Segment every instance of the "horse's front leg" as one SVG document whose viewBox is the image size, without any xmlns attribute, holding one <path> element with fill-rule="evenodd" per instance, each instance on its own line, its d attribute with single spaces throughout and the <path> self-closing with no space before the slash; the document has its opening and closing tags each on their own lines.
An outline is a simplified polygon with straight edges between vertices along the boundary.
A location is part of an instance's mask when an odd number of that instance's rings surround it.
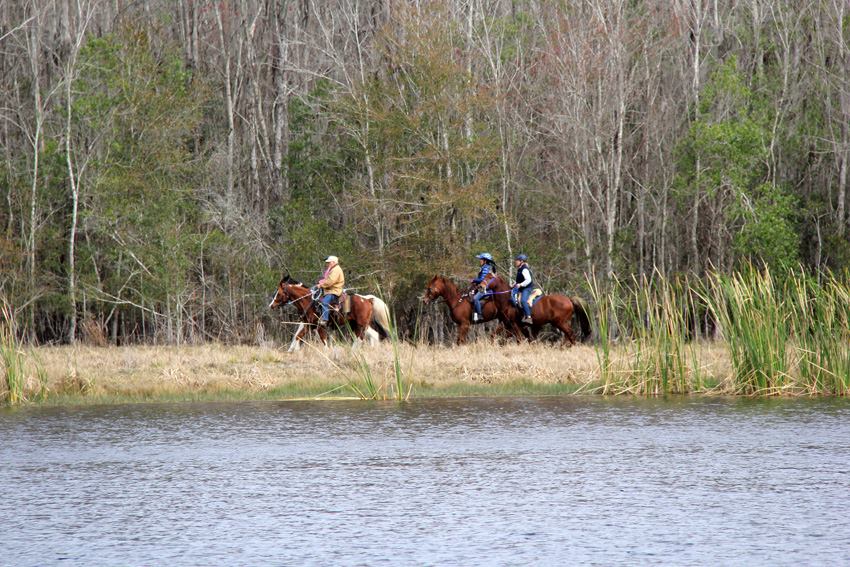
<svg viewBox="0 0 850 567">
<path fill-rule="evenodd" d="M 493 330 L 490 334 L 490 339 L 492 343 L 496 343 L 500 336 L 506 333 L 507 331 L 503 323 L 500 322 Z"/>
<path fill-rule="evenodd" d="M 466 343 L 468 331 L 469 331 L 470 325 L 468 322 L 463 322 L 459 325 L 458 332 L 457 345 L 462 345 Z"/>
<path fill-rule="evenodd" d="M 306 324 L 303 322 L 299 324 L 299 325 L 297 330 L 293 337 L 289 347 L 288 352 L 294 352 L 300 350 L 301 344 L 304 339 L 304 335 L 306 335 L 309 330 Z"/>
<path fill-rule="evenodd" d="M 521 326 L 517 324 L 515 320 L 511 320 L 511 332 L 515 339 L 518 344 L 522 342 L 523 338 L 525 337 L 523 332 Z"/>
</svg>

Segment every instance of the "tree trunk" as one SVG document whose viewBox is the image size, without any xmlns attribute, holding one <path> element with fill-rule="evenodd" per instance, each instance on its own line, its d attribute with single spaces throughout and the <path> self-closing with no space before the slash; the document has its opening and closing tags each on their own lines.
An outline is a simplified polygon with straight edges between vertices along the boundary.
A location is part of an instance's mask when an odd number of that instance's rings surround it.
<svg viewBox="0 0 850 567">
<path fill-rule="evenodd" d="M 28 40 L 30 48 L 30 62 L 32 74 L 32 90 L 35 125 L 35 132 L 32 145 L 33 149 L 32 176 L 30 199 L 29 235 L 27 244 L 28 252 L 28 280 L 29 293 L 34 295 L 36 291 L 36 228 L 37 194 L 39 175 L 39 161 L 42 142 L 41 138 L 43 121 L 43 112 L 40 85 L 39 50 L 40 50 L 39 39 L 40 29 L 38 13 L 36 12 Z M 35 305 L 33 302 L 29 311 L 29 329 L 30 339 L 34 340 L 35 324 Z"/>
<path fill-rule="evenodd" d="M 219 35 L 220 45 L 225 67 L 225 102 L 228 128 L 227 141 L 226 176 L 225 197 L 227 210 L 225 214 L 229 217 L 233 215 L 234 199 L 234 174 L 235 132 L 234 99 L 232 88 L 232 79 L 230 51 L 230 46 L 226 43 L 223 23 L 219 3 L 214 3 L 214 9 Z"/>
<path fill-rule="evenodd" d="M 274 76 L 275 96 L 273 111 L 274 128 L 273 163 L 273 181 L 276 199 L 288 200 L 286 169 L 283 163 L 284 157 L 288 152 L 286 141 L 286 136 L 288 125 L 288 103 L 289 95 L 285 67 L 288 60 L 289 51 L 288 50 L 289 44 L 287 36 L 287 7 L 288 3 L 284 0 L 283 2 L 274 1 L 276 12 L 274 16 L 275 43 L 277 51 L 277 56 L 271 68 Z"/>
</svg>

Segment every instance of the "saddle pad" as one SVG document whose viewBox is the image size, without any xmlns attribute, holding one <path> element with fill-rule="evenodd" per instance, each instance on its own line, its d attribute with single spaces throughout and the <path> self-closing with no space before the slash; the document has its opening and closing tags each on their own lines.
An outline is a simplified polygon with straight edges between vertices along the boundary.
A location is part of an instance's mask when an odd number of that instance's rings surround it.
<svg viewBox="0 0 850 567">
<path fill-rule="evenodd" d="M 339 303 L 342 305 L 342 312 L 346 315 L 350 313 L 351 309 L 351 296 L 346 293 L 343 293 Z"/>
<path fill-rule="evenodd" d="M 543 291 L 538 288 L 533 291 L 529 296 L 528 303 L 533 307 L 543 296 Z"/>
</svg>

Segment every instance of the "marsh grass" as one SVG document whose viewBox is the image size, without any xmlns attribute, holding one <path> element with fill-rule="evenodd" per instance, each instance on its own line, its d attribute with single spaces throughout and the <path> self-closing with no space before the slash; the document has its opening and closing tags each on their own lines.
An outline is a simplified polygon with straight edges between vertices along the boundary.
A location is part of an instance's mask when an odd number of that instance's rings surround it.
<svg viewBox="0 0 850 567">
<path fill-rule="evenodd" d="M 39 357 L 33 353 L 32 349 L 25 348 L 18 338 L 17 326 L 13 310 L 4 300 L 0 305 L 0 362 L 2 362 L 2 380 L 0 380 L 0 402 L 10 405 L 14 405 L 29 401 L 30 396 L 40 400 L 45 399 L 48 393 L 47 388 L 47 376 Z"/>
<path fill-rule="evenodd" d="M 415 397 L 575 394 L 596 393 L 646 395 L 686 394 L 797 395 L 850 395 L 850 288 L 847 276 L 824 275 L 822 281 L 801 273 L 783 275 L 778 282 L 767 272 L 755 270 L 727 276 L 714 275 L 701 280 L 654 276 L 609 284 L 590 278 L 597 342 L 567 349 L 547 344 L 495 344 L 485 339 L 460 347 L 418 345 L 400 340 L 393 320 L 389 340 L 373 348 L 366 345 L 324 348 L 313 343 L 295 354 L 274 348 L 209 344 L 189 347 L 143 346 L 111 347 L 70 346 L 37 348 L 26 351 L 3 330 L 1 335 L 3 368 L 11 366 L 16 401 L 41 397 L 48 403 L 86 403 L 109 401 L 243 399 L 351 399 L 406 400 Z M 702 317 L 707 308 L 717 322 L 717 340 L 700 336 L 695 320 Z M 0 386 L 4 400 L 9 400 L 8 372 Z M 0 330 L 10 328 L 7 315 Z"/>
<path fill-rule="evenodd" d="M 588 284 L 595 308 L 594 319 L 597 324 L 595 351 L 599 367 L 600 380 L 603 384 L 602 393 L 611 393 L 618 381 L 617 377 L 618 373 L 614 366 L 611 354 L 614 340 L 612 329 L 616 327 L 616 322 L 615 318 L 618 312 L 619 301 L 616 292 L 616 286 L 604 286 L 598 279 L 595 272 L 588 277 Z"/>
<path fill-rule="evenodd" d="M 23 351 L 17 337 L 17 330 L 14 315 L 11 308 L 4 302 L 1 307 L 0 316 L 0 358 L 3 364 L 3 379 L 2 384 L 4 388 L 1 400 L 13 406 L 25 400 L 25 363 Z"/>
<path fill-rule="evenodd" d="M 406 377 L 410 372 L 405 370 L 402 364 L 401 347 L 402 342 L 399 336 L 394 316 L 391 312 L 388 320 L 389 326 L 387 330 L 390 347 L 389 358 L 391 363 L 378 377 L 369 353 L 370 347 L 364 344 L 358 344 L 351 335 L 347 348 L 348 356 L 352 359 L 356 378 L 347 381 L 346 387 L 357 396 L 362 399 L 382 400 L 393 399 L 400 401 L 406 401 L 410 398 L 413 387 L 412 383 L 407 383 Z M 380 351 L 385 351 L 383 347 L 379 346 Z"/>
<path fill-rule="evenodd" d="M 788 355 L 790 314 L 781 290 L 770 272 L 751 267 L 731 275 L 713 275 L 706 295 L 721 329 L 723 339 L 729 349 L 733 370 L 734 393 L 750 395 L 777 395 L 794 387 Z"/>
<path fill-rule="evenodd" d="M 692 340 L 691 322 L 699 308 L 696 301 L 695 285 L 685 278 L 669 279 L 656 272 L 650 277 L 633 278 L 625 282 L 614 278 L 602 286 L 595 276 L 588 280 L 596 308 L 596 319 L 599 330 L 596 348 L 602 382 L 602 393 L 650 395 L 685 394 L 703 390 L 705 386 L 699 344 Z M 613 346 L 616 342 L 619 357 L 612 357 Z"/>
<path fill-rule="evenodd" d="M 398 328 L 395 322 L 395 315 L 391 314 L 389 321 L 388 337 L 391 343 L 392 355 L 392 366 L 394 382 L 394 398 L 398 401 L 407 401 L 410 397 L 412 393 L 413 387 L 412 383 L 406 383 L 406 376 L 410 375 L 410 368 L 412 364 L 412 350 L 408 364 L 408 368 L 407 372 L 402 366 L 401 358 L 401 340 L 398 333 Z M 414 329 L 413 336 L 417 336 L 419 329 Z"/>
<path fill-rule="evenodd" d="M 808 394 L 827 394 L 843 396 L 850 394 L 850 286 L 833 274 L 827 274 L 821 282 L 800 272 L 790 279 L 788 287 L 792 328 L 801 386 Z"/>
<path fill-rule="evenodd" d="M 671 280 L 656 272 L 653 278 L 632 279 L 625 293 L 624 312 L 630 329 L 634 352 L 621 387 L 628 391 L 644 395 L 656 395 L 672 393 L 683 394 L 702 390 L 703 386 L 696 343 L 688 340 L 690 333 L 689 322 L 697 308 L 695 304 L 690 282 L 685 277 Z"/>
<path fill-rule="evenodd" d="M 733 274 L 710 274 L 703 280 L 686 277 L 666 278 L 660 274 L 623 281 L 613 278 L 601 284 L 593 275 L 587 280 L 594 299 L 598 339 L 595 345 L 602 393 L 651 395 L 680 394 L 710 391 L 744 395 L 850 395 L 850 289 L 846 275 L 842 278 L 832 274 L 821 274 L 823 282 L 801 270 L 781 273 L 777 278 L 767 270 L 748 267 Z M 705 357 L 705 343 L 700 340 L 700 323 L 711 318 L 720 330 L 717 345 L 727 351 L 730 368 L 724 376 Z"/>
<path fill-rule="evenodd" d="M 40 347 L 36 350 L 44 365 L 49 395 L 44 403 L 110 403 L 123 400 L 132 402 L 157 400 L 318 399 L 352 398 L 394 400 L 401 391 L 403 399 L 437 396 L 480 395 L 512 395 L 591 392 L 599 385 L 594 350 L 587 345 L 566 349 L 548 345 L 509 344 L 500 346 L 483 341 L 459 347 L 418 346 L 404 341 L 397 342 L 395 355 L 389 340 L 375 347 L 359 346 L 357 353 L 374 378 L 376 396 L 372 398 L 355 369 L 356 360 L 345 347 L 337 346 L 326 349 L 318 345 L 293 353 L 265 346 L 199 345 L 182 347 L 164 346 L 93 347 L 84 345 Z M 403 375 L 403 387 L 396 386 L 396 366 Z"/>
</svg>

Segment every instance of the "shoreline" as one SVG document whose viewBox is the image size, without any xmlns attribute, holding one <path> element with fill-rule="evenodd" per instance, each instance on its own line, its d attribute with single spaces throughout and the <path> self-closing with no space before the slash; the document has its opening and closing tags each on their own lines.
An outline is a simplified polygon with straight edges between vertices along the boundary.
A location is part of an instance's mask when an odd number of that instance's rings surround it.
<svg viewBox="0 0 850 567">
<path fill-rule="evenodd" d="M 592 346 L 578 345 L 571 348 L 536 344 L 495 345 L 482 341 L 461 347 L 398 345 L 397 356 L 391 343 L 353 348 L 339 345 L 326 349 L 309 344 L 296 353 L 287 353 L 284 346 L 235 346 L 212 344 L 193 346 L 124 346 L 120 347 L 64 346 L 39 347 L 27 351 L 29 364 L 36 369 L 27 378 L 24 403 L 48 406 L 184 401 L 317 400 L 337 398 L 372 399 L 400 399 L 601 394 L 604 385 L 596 352 Z M 727 352 L 719 342 L 695 345 L 705 372 L 704 386 L 696 395 L 730 394 L 726 377 L 731 374 Z M 397 381 L 396 362 L 402 378 Z"/>
</svg>

